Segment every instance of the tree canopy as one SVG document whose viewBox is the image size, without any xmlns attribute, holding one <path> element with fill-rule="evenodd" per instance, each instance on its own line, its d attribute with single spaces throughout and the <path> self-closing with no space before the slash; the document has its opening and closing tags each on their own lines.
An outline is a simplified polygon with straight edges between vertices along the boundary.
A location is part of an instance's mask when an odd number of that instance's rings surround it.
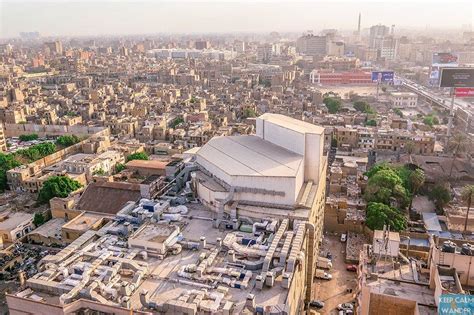
<svg viewBox="0 0 474 315">
<path fill-rule="evenodd" d="M 354 109 L 358 110 L 357 111 L 369 114 L 371 114 L 375 113 L 375 111 L 367 102 L 363 101 L 355 101 L 353 104 Z"/>
<path fill-rule="evenodd" d="M 30 134 L 20 135 L 19 138 L 20 141 L 29 141 L 36 140 L 38 139 L 38 135 L 33 133 L 34 134 Z"/>
<path fill-rule="evenodd" d="M 323 100 L 323 102 L 326 106 L 329 112 L 333 114 L 336 113 L 342 109 L 342 104 L 340 99 L 332 97 L 325 97 Z"/>
<path fill-rule="evenodd" d="M 439 119 L 435 116 L 431 115 L 427 115 L 423 120 L 423 122 L 424 124 L 429 126 L 432 127 L 439 124 Z"/>
<path fill-rule="evenodd" d="M 399 211 L 385 204 L 376 202 L 370 202 L 367 207 L 366 221 L 366 225 L 373 230 L 382 230 L 384 225 L 389 225 L 392 230 L 397 231 L 401 231 L 407 228 L 407 221 L 405 216 Z"/>
<path fill-rule="evenodd" d="M 364 174 L 368 177 L 368 181 L 364 196 L 367 202 L 379 202 L 387 205 L 391 205 L 393 200 L 397 202 L 401 208 L 406 207 L 413 196 L 423 185 L 425 181 L 425 175 L 422 169 L 417 169 L 413 170 L 406 166 L 397 166 L 386 163 L 379 163 L 374 166 Z"/>
<path fill-rule="evenodd" d="M 62 136 L 61 136 L 56 139 L 56 143 L 64 147 L 68 147 L 80 142 L 80 139 L 75 135 L 64 135 Z"/>
<path fill-rule="evenodd" d="M 15 159 L 14 155 L 10 154 L 8 154 L 0 153 L 0 191 L 4 191 L 7 187 L 7 179 L 6 172 L 11 169 L 12 169 L 21 165 L 21 163 Z"/>
<path fill-rule="evenodd" d="M 442 184 L 436 184 L 436 185 L 432 187 L 428 194 L 429 199 L 433 201 L 438 212 L 441 212 L 445 205 L 447 205 L 451 200 L 451 195 L 449 189 Z"/>
<path fill-rule="evenodd" d="M 38 201 L 41 203 L 47 203 L 51 199 L 55 197 L 59 197 L 64 198 L 68 196 L 72 192 L 82 187 L 80 183 L 66 176 L 52 176 L 45 181 L 40 191 L 39 190 Z"/>
<path fill-rule="evenodd" d="M 179 125 L 183 123 L 184 123 L 184 119 L 182 117 L 178 117 L 174 119 L 171 124 L 171 128 L 175 128 Z"/>
<path fill-rule="evenodd" d="M 144 152 L 137 152 L 132 154 L 127 157 L 127 163 L 128 161 L 137 160 L 149 160 L 149 159 L 148 155 Z"/>
</svg>

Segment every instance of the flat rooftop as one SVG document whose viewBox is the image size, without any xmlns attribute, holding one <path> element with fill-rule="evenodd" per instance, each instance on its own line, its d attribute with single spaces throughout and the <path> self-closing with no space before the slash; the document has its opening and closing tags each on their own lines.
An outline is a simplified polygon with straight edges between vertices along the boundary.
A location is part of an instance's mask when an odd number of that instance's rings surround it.
<svg viewBox="0 0 474 315">
<path fill-rule="evenodd" d="M 64 224 L 62 228 L 65 229 L 84 232 L 88 230 L 100 221 L 104 220 L 104 216 L 99 214 L 95 214 L 90 212 L 84 212 L 71 220 L 65 224 Z"/>
<path fill-rule="evenodd" d="M 33 214 L 21 212 L 12 212 L 7 210 L 1 213 L 0 214 L 0 230 L 6 231 L 10 231 L 16 228 L 20 225 L 28 221 L 33 219 Z"/>
<path fill-rule="evenodd" d="M 164 170 L 166 166 L 169 162 L 165 162 L 157 160 L 133 160 L 126 163 L 127 168 L 128 167 L 133 167 L 144 168 L 160 170 Z"/>
<path fill-rule="evenodd" d="M 178 229 L 175 225 L 170 225 L 166 223 L 161 224 L 145 224 L 134 233 L 134 235 L 129 237 L 129 239 L 132 239 L 157 243 L 161 243 L 165 241 L 172 233 Z"/>
<path fill-rule="evenodd" d="M 257 136 L 251 135 L 249 136 L 235 136 L 215 137 L 205 144 L 197 153 L 198 159 L 203 159 L 219 168 L 231 176 L 268 176 L 295 177 L 303 163 L 303 156 L 285 149 L 270 142 L 262 139 Z"/>
<path fill-rule="evenodd" d="M 199 260 L 200 255 L 204 252 L 208 253 L 211 251 L 207 249 L 205 250 L 184 250 L 178 255 L 172 255 L 168 256 L 163 260 L 147 261 L 149 265 L 150 275 L 141 285 L 131 300 L 136 309 L 140 309 L 139 292 L 145 289 L 149 291 L 151 300 L 158 303 L 162 303 L 172 299 L 174 299 L 190 290 L 194 290 L 199 289 L 194 286 L 183 283 L 177 283 L 177 281 L 184 278 L 178 277 L 177 273 L 182 266 L 195 263 Z M 285 304 L 288 293 L 288 290 L 282 287 L 278 281 L 281 281 L 281 276 L 275 280 L 275 285 L 270 288 L 266 287 L 262 290 L 255 288 L 255 276 L 260 273 L 255 271 L 247 289 L 228 288 L 229 290 L 226 296 L 226 300 L 231 301 L 235 303 L 234 314 L 241 314 L 244 307 L 246 298 L 249 293 L 255 294 L 257 305 L 268 305 Z M 215 213 L 208 211 L 199 205 L 194 205 L 188 214 L 188 217 L 192 215 L 193 219 L 184 218 L 182 223 L 187 223 L 185 227 L 181 231 L 185 239 L 192 240 L 198 242 L 201 236 L 206 237 L 207 244 L 215 244 L 218 237 L 224 239 L 228 231 L 214 228 L 212 219 Z M 229 267 L 227 260 L 226 253 L 220 252 L 214 262 L 212 267 Z"/>
<path fill-rule="evenodd" d="M 266 113 L 256 118 L 259 119 L 264 120 L 291 130 L 301 133 L 305 133 L 324 134 L 324 128 L 310 123 L 292 118 L 281 114 Z"/>
</svg>

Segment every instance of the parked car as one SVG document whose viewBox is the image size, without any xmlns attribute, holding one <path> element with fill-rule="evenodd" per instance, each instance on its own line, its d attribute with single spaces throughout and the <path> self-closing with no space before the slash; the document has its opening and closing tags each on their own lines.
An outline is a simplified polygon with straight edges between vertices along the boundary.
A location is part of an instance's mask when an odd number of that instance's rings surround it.
<svg viewBox="0 0 474 315">
<path fill-rule="evenodd" d="M 320 309 L 324 307 L 325 303 L 321 301 L 317 300 L 314 300 L 309 303 L 310 308 L 311 307 L 314 307 Z"/>
<path fill-rule="evenodd" d="M 325 271 L 321 269 L 316 269 L 315 277 L 319 279 L 330 280 L 332 279 L 332 275 Z"/>
<path fill-rule="evenodd" d="M 339 304 L 337 307 L 338 310 L 342 310 L 345 311 L 350 310 L 352 311 L 354 307 L 355 306 L 351 303 L 341 303 L 343 304 Z"/>
<path fill-rule="evenodd" d="M 342 242 L 346 242 L 347 238 L 347 234 L 344 233 L 342 234 L 341 235 L 340 241 Z"/>
<path fill-rule="evenodd" d="M 347 265 L 346 268 L 347 271 L 356 272 L 357 270 L 357 266 L 355 265 Z"/>
</svg>

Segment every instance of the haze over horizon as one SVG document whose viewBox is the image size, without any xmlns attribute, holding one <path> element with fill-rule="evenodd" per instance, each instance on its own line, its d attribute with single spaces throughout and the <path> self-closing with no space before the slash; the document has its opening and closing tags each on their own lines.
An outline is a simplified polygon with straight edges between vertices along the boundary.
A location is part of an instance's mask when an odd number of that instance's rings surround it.
<svg viewBox="0 0 474 315">
<path fill-rule="evenodd" d="M 265 1 L 251 2 L 246 0 L 236 1 L 175 1 L 102 1 L 98 2 L 88 1 L 8 1 L 0 0 L 0 38 L 16 37 L 22 32 L 38 31 L 42 36 L 83 36 L 167 33 L 210 33 L 287 31 L 294 32 L 327 28 L 345 29 L 349 30 L 357 27 L 358 12 L 362 13 L 362 29 L 378 23 L 389 25 L 395 24 L 397 28 L 434 28 L 459 29 L 464 25 L 473 25 L 474 2 L 466 0 L 451 1 L 449 5 L 439 1 L 418 0 L 414 2 L 404 1 L 336 1 L 296 2 L 282 1 L 275 3 Z"/>
</svg>

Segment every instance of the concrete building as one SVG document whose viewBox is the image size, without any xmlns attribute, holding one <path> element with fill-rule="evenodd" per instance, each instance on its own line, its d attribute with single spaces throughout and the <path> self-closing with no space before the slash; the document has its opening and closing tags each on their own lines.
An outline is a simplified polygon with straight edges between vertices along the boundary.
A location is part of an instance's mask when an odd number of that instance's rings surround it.
<svg viewBox="0 0 474 315">
<path fill-rule="evenodd" d="M 410 92 L 391 92 L 389 98 L 390 101 L 394 109 L 395 108 L 412 108 L 417 107 L 417 105 L 418 95 L 414 93 Z"/>
<path fill-rule="evenodd" d="M 12 212 L 7 210 L 0 213 L 0 243 L 13 243 L 18 239 L 24 236 L 34 229 L 33 220 L 33 214 L 26 213 L 20 212 Z"/>
<path fill-rule="evenodd" d="M 339 85 L 343 84 L 358 85 L 373 85 L 370 72 L 358 71 L 350 71 L 340 72 L 317 70 L 312 70 L 309 77 L 312 84 L 331 85 Z"/>
<path fill-rule="evenodd" d="M 304 35 L 298 38 L 296 44 L 296 48 L 298 53 L 308 55 L 327 55 L 328 36 L 317 36 L 310 34 L 307 35 Z"/>
</svg>

